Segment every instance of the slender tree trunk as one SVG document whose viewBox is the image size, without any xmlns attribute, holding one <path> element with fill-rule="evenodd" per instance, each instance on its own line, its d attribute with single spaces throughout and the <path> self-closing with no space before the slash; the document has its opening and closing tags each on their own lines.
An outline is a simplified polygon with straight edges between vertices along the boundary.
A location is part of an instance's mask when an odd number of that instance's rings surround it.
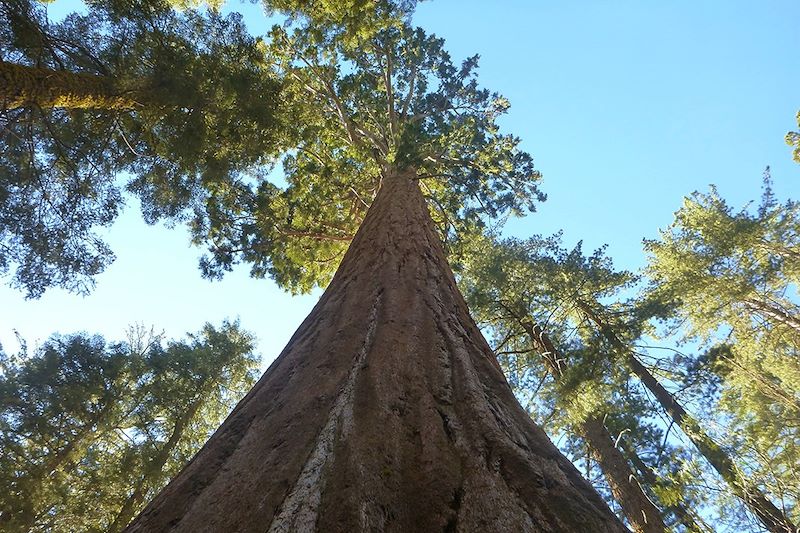
<svg viewBox="0 0 800 533">
<path fill-rule="evenodd" d="M 2 530 L 26 531 L 32 528 L 37 521 L 47 510 L 41 507 L 42 494 L 51 478 L 60 474 L 75 463 L 85 452 L 88 446 L 115 424 L 106 418 L 116 404 L 110 401 L 83 426 L 79 430 L 77 435 L 56 452 L 46 458 L 45 462 L 35 467 L 34 471 L 26 474 L 30 481 L 24 484 L 25 488 L 25 506 L 17 509 L 5 509 L 0 518 L 0 525 L 4 526 Z"/>
<path fill-rule="evenodd" d="M 581 430 L 590 447 L 592 455 L 599 465 L 614 497 L 621 506 L 634 531 L 645 533 L 664 533 L 666 528 L 659 510 L 644 492 L 624 456 L 615 445 L 613 438 L 599 417 L 589 417 L 581 426 Z"/>
<path fill-rule="evenodd" d="M 132 519 L 146 497 L 148 486 L 148 481 L 161 472 L 182 438 L 186 429 L 197 413 L 203 402 L 204 395 L 201 394 L 197 400 L 193 402 L 186 412 L 177 420 L 168 440 L 146 466 L 133 491 L 126 500 L 109 529 L 110 532 L 121 531 Z"/>
<path fill-rule="evenodd" d="M 797 528 L 783 511 L 777 508 L 757 487 L 752 485 L 744 476 L 727 453 L 706 433 L 694 418 L 690 416 L 680 404 L 633 354 L 614 332 L 591 307 L 584 302 L 575 302 L 588 320 L 595 324 L 601 332 L 617 351 L 625 357 L 627 363 L 631 369 L 654 396 L 675 423 L 693 443 L 711 465 L 728 484 L 736 495 L 742 500 L 759 519 L 767 530 L 773 533 L 796 533 Z"/>
<path fill-rule="evenodd" d="M 589 446 L 592 456 L 599 465 L 615 499 L 619 504 L 634 531 L 645 533 L 664 533 L 666 528 L 659 510 L 644 492 L 621 451 L 615 445 L 614 440 L 607 430 L 600 416 L 590 416 L 577 429 Z M 562 362 L 567 360 L 554 345 L 545 331 L 539 325 L 534 325 L 528 320 L 522 319 L 520 322 L 537 350 L 543 357 L 555 380 L 559 380 L 563 374 Z"/>
<path fill-rule="evenodd" d="M 126 530 L 131 532 L 192 531 L 280 532 L 579 531 L 626 531 L 599 496 L 533 423 L 515 399 L 489 347 L 471 317 L 448 266 L 413 172 L 388 172 L 383 178 L 383 185 L 327 290 L 278 358 L 192 461 L 145 509 Z"/>
<path fill-rule="evenodd" d="M 112 79 L 104 76 L 26 66 L 0 61 L 0 108 L 13 109 L 33 105 L 43 108 L 122 110 L 133 109 L 139 105 L 130 93 L 124 93 L 119 90 Z"/>
<path fill-rule="evenodd" d="M 744 301 L 744 305 L 750 310 L 775 323 L 784 325 L 792 329 L 796 335 L 800 335 L 800 319 L 793 315 L 787 312 L 778 305 L 771 304 L 762 300 L 752 298 Z"/>
<path fill-rule="evenodd" d="M 674 514 L 690 533 L 714 533 L 709 527 L 696 517 L 694 513 L 685 507 L 682 500 L 674 504 L 666 506 L 666 510 Z M 625 455 L 634 466 L 646 484 L 651 487 L 656 487 L 659 481 L 656 475 L 644 462 L 639 456 L 637 452 L 630 447 L 631 446 L 621 440 L 620 445 Z"/>
</svg>

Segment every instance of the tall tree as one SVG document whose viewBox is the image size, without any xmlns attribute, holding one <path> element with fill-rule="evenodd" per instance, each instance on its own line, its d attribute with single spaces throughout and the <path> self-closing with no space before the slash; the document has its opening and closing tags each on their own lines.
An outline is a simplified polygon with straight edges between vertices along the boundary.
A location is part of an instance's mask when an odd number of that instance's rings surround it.
<svg viewBox="0 0 800 533">
<path fill-rule="evenodd" d="M 68 532 L 79 530 L 119 531 L 143 505 L 196 451 L 253 381 L 258 361 L 252 354 L 252 338 L 232 323 L 217 329 L 208 326 L 187 341 L 163 344 L 159 337 L 136 336 L 131 343 L 107 344 L 102 338 L 79 335 L 52 338 L 32 355 L 3 356 L 0 381 L 0 443 L 4 451 L 0 464 L 0 527 L 7 532 L 39 531 Z"/>
<path fill-rule="evenodd" d="M 595 302 L 591 304 L 582 301 L 576 303 L 588 320 L 598 328 L 617 352 L 624 357 L 628 366 L 654 396 L 676 425 L 680 428 L 719 475 L 758 518 L 771 533 L 790 533 L 797 529 L 786 510 L 775 505 L 763 491 L 736 464 L 731 455 L 706 432 L 695 417 L 691 416 L 681 404 L 637 358 L 633 349 L 622 341 L 608 321 L 601 313 L 602 306 Z"/>
<path fill-rule="evenodd" d="M 545 430 L 571 437 L 563 448 L 578 462 L 588 446 L 590 456 L 599 464 L 604 480 L 631 526 L 638 531 L 665 530 L 666 513 L 662 513 L 654 502 L 659 502 L 662 483 L 647 479 L 640 480 L 628 460 L 644 442 L 659 442 L 661 434 L 647 426 L 648 411 L 637 397 L 637 390 L 628 383 L 628 372 L 611 358 L 592 331 L 587 329 L 574 312 L 574 298 L 577 293 L 605 299 L 630 285 L 634 278 L 627 272 L 615 272 L 601 251 L 585 259 L 579 247 L 569 252 L 561 248 L 559 236 L 544 239 L 535 237 L 523 241 L 510 239 L 502 241 L 479 240 L 470 243 L 475 249 L 461 274 L 460 282 L 472 310 L 482 327 L 491 331 L 496 351 L 518 395 L 533 399 L 531 411 L 535 419 L 545 421 Z M 684 523 L 694 523 L 679 489 L 662 508 Z"/>
<path fill-rule="evenodd" d="M 649 294 L 648 298 L 631 303 L 617 302 L 607 306 L 601 303 L 629 286 L 634 277 L 624 272 L 614 272 L 601 250 L 589 257 L 584 257 L 579 246 L 570 252 L 560 248 L 557 238 L 545 239 L 534 238 L 527 241 L 510 241 L 496 250 L 488 243 L 478 243 L 478 248 L 485 250 L 465 274 L 465 284 L 476 309 L 480 309 L 488 324 L 500 330 L 501 344 L 520 349 L 520 343 L 513 338 L 521 334 L 527 337 L 526 344 L 549 358 L 560 349 L 543 346 L 542 329 L 536 322 L 546 325 L 551 319 L 581 336 L 581 343 L 590 354 L 583 364 L 582 372 L 573 372 L 579 352 L 551 360 L 549 365 L 564 373 L 557 381 L 575 381 L 580 385 L 558 395 L 567 404 L 578 422 L 583 423 L 599 411 L 614 410 L 614 393 L 631 396 L 631 389 L 625 386 L 629 374 L 634 375 L 655 398 L 674 425 L 681 430 L 735 494 L 770 531 L 786 533 L 794 528 L 791 513 L 793 497 L 789 496 L 777 506 L 771 499 L 779 490 L 771 495 L 745 465 L 746 461 L 732 453 L 705 430 L 701 421 L 688 413 L 686 409 L 641 360 L 635 345 L 647 343 L 641 339 L 648 331 L 647 321 L 652 317 L 669 315 L 675 308 L 675 303 Z M 765 447 L 773 460 L 772 465 L 782 471 L 785 457 L 791 462 L 794 450 L 790 441 L 778 445 L 779 455 Z M 785 434 L 795 434 L 792 417 L 781 420 Z M 696 295 L 675 288 L 672 295 L 694 299 Z M 633 406 L 629 401 L 623 411 L 630 411 Z M 668 289 L 660 284 L 655 291 Z M 777 404 L 767 403 L 773 410 Z M 782 245 L 790 245 L 788 238 Z"/>
<path fill-rule="evenodd" d="M 719 396 L 716 407 L 738 437 L 731 444 L 737 451 L 739 462 L 748 462 L 745 472 L 748 486 L 760 486 L 780 499 L 785 513 L 791 513 L 799 490 L 797 466 L 799 458 L 798 433 L 800 426 L 800 371 L 797 360 L 800 343 L 797 299 L 800 240 L 800 213 L 797 202 L 790 200 L 780 204 L 772 193 L 770 175 L 766 170 L 762 200 L 755 210 L 746 208 L 735 212 L 714 189 L 708 194 L 695 193 L 685 200 L 672 225 L 662 232 L 659 240 L 646 242 L 646 248 L 651 254 L 648 271 L 653 283 L 648 298 L 670 304 L 677 333 L 684 340 L 695 340 L 708 350 L 691 364 L 692 373 L 715 385 L 706 391 Z"/>
<path fill-rule="evenodd" d="M 294 531 L 558 530 L 588 528 L 599 531 L 622 531 L 622 527 L 593 490 L 520 409 L 491 352 L 470 317 L 446 261 L 440 235 L 448 242 L 479 227 L 483 218 L 527 207 L 539 196 L 530 156 L 516 149 L 517 139 L 499 133 L 495 119 L 508 107 L 504 99 L 478 88 L 475 78 L 476 57 L 454 67 L 440 40 L 402 24 L 393 23 L 365 37 L 317 27 L 290 33 L 279 27 L 273 30 L 271 52 L 278 61 L 299 129 L 298 146 L 283 159 L 287 185 L 283 190 L 265 183 L 195 226 L 197 240 L 210 243 L 211 254 L 204 263 L 210 275 L 220 274 L 238 260 L 252 263 L 254 275 L 268 275 L 295 292 L 326 282 L 336 273 L 320 301 L 269 370 L 195 458 L 130 525 L 127 531 L 192 530 L 196 529 Z"/>
<path fill-rule="evenodd" d="M 660 511 L 644 491 L 626 458 L 604 424 L 604 417 L 596 413 L 585 416 L 582 421 L 576 424 L 577 433 L 586 440 L 592 455 L 599 465 L 614 497 L 621 506 L 626 517 L 634 530 L 638 532 L 665 532 L 666 528 Z M 516 317 L 527 334 L 531 343 L 540 352 L 554 379 L 559 380 L 563 378 L 568 360 L 562 352 L 554 346 L 548 334 L 538 325 L 534 325 L 527 315 Z"/>
<path fill-rule="evenodd" d="M 661 239 L 645 243 L 650 256 L 648 274 L 653 282 L 650 298 L 672 304 L 677 319 L 681 320 L 684 338 L 700 340 L 704 344 L 720 342 L 728 346 L 727 350 L 718 352 L 728 367 L 726 382 L 738 392 L 741 401 L 751 407 L 766 403 L 755 396 L 767 398 L 791 420 L 800 416 L 800 366 L 796 358 L 800 350 L 800 310 L 795 295 L 800 282 L 800 203 L 789 200 L 781 205 L 772 193 L 768 172 L 765 177 L 763 198 L 755 214 L 745 208 L 736 213 L 714 189 L 708 194 L 693 193 L 676 214 L 674 223 L 661 233 Z M 756 425 L 774 425 L 777 419 L 765 413 Z"/>
</svg>

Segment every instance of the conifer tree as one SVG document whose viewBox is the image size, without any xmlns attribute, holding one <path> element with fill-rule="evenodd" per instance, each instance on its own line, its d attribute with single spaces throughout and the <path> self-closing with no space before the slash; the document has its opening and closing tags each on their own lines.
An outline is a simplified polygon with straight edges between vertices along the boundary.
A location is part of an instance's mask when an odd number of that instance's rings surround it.
<svg viewBox="0 0 800 533">
<path fill-rule="evenodd" d="M 124 190 L 138 196 L 146 221 L 185 219 L 192 212 L 205 210 L 208 197 L 235 188 L 242 170 L 265 163 L 279 146 L 278 94 L 280 86 L 265 61 L 262 42 L 247 35 L 240 17 L 190 11 L 176 12 L 159 0 L 126 1 L 124 10 L 114 3 L 91 2 L 87 14 L 72 14 L 57 24 L 48 20 L 43 6 L 31 0 L 3 0 L 0 4 L 0 251 L 0 274 L 11 274 L 11 283 L 36 298 L 53 285 L 86 294 L 94 284 L 93 278 L 114 259 L 112 250 L 95 234 L 98 228 L 112 224 L 124 203 Z"/>
<path fill-rule="evenodd" d="M 547 239 L 533 238 L 526 241 L 507 241 L 500 246 L 481 241 L 476 245 L 483 253 L 476 254 L 463 279 L 473 309 L 481 311 L 482 321 L 496 330 L 500 346 L 515 346 L 512 352 L 527 346 L 544 355 L 549 367 L 557 369 L 558 382 L 573 383 L 572 387 L 559 390 L 555 396 L 566 405 L 578 434 L 586 430 L 585 422 L 598 412 L 639 413 L 621 426 L 637 433 L 637 419 L 648 415 L 623 398 L 630 398 L 631 390 L 626 383 L 629 376 L 634 376 L 652 395 L 676 427 L 680 428 L 701 455 L 727 484 L 730 489 L 770 531 L 785 532 L 794 528 L 791 515 L 792 503 L 790 473 L 781 482 L 765 485 L 773 490 L 772 497 L 750 468 L 744 468 L 746 457 L 734 455 L 703 428 L 703 424 L 687 410 L 643 362 L 635 346 L 649 329 L 650 318 L 670 316 L 676 303 L 653 297 L 653 293 L 638 301 L 605 305 L 600 302 L 628 287 L 635 279 L 631 274 L 613 270 L 601 250 L 589 257 L 584 257 L 579 246 L 571 251 L 561 249 L 558 237 Z M 774 458 L 770 465 L 778 476 L 793 463 L 792 424 L 781 418 L 774 418 L 767 424 L 780 425 L 790 440 L 768 447 L 761 443 L 763 452 Z M 558 328 L 580 336 L 581 350 L 571 349 L 569 358 L 542 334 L 551 322 L 559 323 Z M 762 404 L 765 415 L 780 405 L 769 401 Z M 686 522 L 681 506 L 671 505 L 677 517 Z M 770 499 L 776 494 L 782 497 L 778 506 Z M 767 425 L 763 430 L 780 439 Z M 520 335 L 525 336 L 522 345 L 516 338 Z M 672 294 L 682 296 L 684 292 L 677 290 Z M 688 293 L 686 300 L 697 297 Z"/>
<path fill-rule="evenodd" d="M 254 276 L 268 275 L 290 290 L 302 291 L 333 278 L 317 305 L 280 356 L 199 453 L 129 526 L 128 531 L 193 530 L 327 531 L 624 530 L 599 497 L 519 407 L 457 289 L 442 247 L 474 233 L 488 217 L 529 208 L 540 195 L 530 156 L 517 149 L 517 139 L 500 133 L 495 120 L 509 106 L 504 99 L 476 86 L 476 57 L 454 66 L 440 40 L 395 19 L 373 33 L 363 34 L 334 25 L 272 30 L 271 46 L 298 129 L 297 146 L 284 157 L 285 189 L 265 182 L 238 191 L 234 201 L 194 224 L 196 241 L 209 243 L 210 253 L 204 263 L 208 275 L 219 275 L 238 261 L 251 263 Z"/>
<path fill-rule="evenodd" d="M 127 343 L 108 343 L 99 337 L 86 335 L 54 336 L 32 354 L 3 355 L 0 361 L 0 445 L 4 451 L 0 460 L 0 529 L 8 532 L 47 531 L 52 532 L 93 531 L 119 531 L 157 490 L 188 460 L 253 382 L 258 360 L 252 353 L 252 337 L 232 323 L 216 328 L 208 326 L 185 341 L 164 343 L 162 339 L 139 329 Z"/>
<path fill-rule="evenodd" d="M 562 249 L 559 235 L 545 239 L 535 237 L 522 241 L 511 239 L 502 241 L 478 240 L 470 243 L 479 253 L 469 253 L 460 281 L 472 310 L 480 324 L 492 332 L 496 352 L 518 395 L 532 400 L 529 405 L 534 419 L 546 421 L 545 428 L 552 434 L 564 434 L 568 439 L 563 447 L 575 461 L 587 463 L 585 450 L 599 464 L 603 479 L 599 487 L 607 486 L 631 526 L 638 531 L 665 530 L 665 523 L 680 522 L 691 531 L 699 531 L 698 521 L 689 510 L 695 499 L 682 487 L 670 487 L 666 477 L 655 476 L 638 455 L 637 448 L 658 449 L 662 434 L 647 421 L 650 412 L 635 385 L 629 383 L 629 373 L 611 357 L 597 334 L 585 325 L 574 308 L 576 295 L 605 299 L 630 286 L 636 278 L 626 272 L 615 272 L 601 250 L 589 257 L 584 257 L 579 246 L 570 251 Z M 646 468 L 644 474 L 635 472 L 634 468 Z"/>
<path fill-rule="evenodd" d="M 730 487 L 733 493 L 740 498 L 770 532 L 777 533 L 790 533 L 796 528 L 786 509 L 776 506 L 758 485 L 743 471 L 738 467 L 731 455 L 704 430 L 697 419 L 689 414 L 681 404 L 637 358 L 633 349 L 620 339 L 614 328 L 603 315 L 602 307 L 597 303 L 576 302 L 586 319 L 595 325 L 606 338 L 613 349 L 623 356 L 630 369 L 642 382 L 653 395 L 665 411 L 697 448 L 702 455 Z"/>
<path fill-rule="evenodd" d="M 646 242 L 646 248 L 651 253 L 648 271 L 653 283 L 648 297 L 670 307 L 679 338 L 698 341 L 705 353 L 690 360 L 688 367 L 692 379 L 705 383 L 704 394 L 720 398 L 715 406 L 728 421 L 738 462 L 748 465 L 743 471 L 749 485 L 758 486 L 779 498 L 784 524 L 791 524 L 798 490 L 796 466 L 799 458 L 797 445 L 798 425 L 793 421 L 800 420 L 800 367 L 797 362 L 799 344 L 796 293 L 798 282 L 797 258 L 800 247 L 800 219 L 797 202 L 790 200 L 780 204 L 773 194 L 767 168 L 762 199 L 757 209 L 733 210 L 713 188 L 709 194 L 696 193 L 685 199 L 671 226 L 662 232 L 659 240 Z"/>
</svg>

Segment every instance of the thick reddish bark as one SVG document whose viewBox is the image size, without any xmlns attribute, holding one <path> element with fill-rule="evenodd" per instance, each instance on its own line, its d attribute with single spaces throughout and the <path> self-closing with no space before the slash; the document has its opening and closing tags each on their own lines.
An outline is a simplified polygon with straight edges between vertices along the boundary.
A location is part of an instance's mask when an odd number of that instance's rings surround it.
<svg viewBox="0 0 800 533">
<path fill-rule="evenodd" d="M 518 405 L 489 347 L 469 315 L 431 224 L 427 208 L 412 174 L 388 175 L 330 286 L 279 357 L 200 452 L 127 529 L 131 531 L 256 531 L 260 532 L 455 531 L 626 531 L 602 500 Z"/>
</svg>

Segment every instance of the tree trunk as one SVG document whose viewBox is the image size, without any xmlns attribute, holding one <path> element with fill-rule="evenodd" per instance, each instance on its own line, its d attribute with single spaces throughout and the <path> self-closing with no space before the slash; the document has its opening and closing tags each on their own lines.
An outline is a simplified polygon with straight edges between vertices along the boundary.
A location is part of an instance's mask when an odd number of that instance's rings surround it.
<svg viewBox="0 0 800 533">
<path fill-rule="evenodd" d="M 132 94 L 119 91 L 112 79 L 104 76 L 26 66 L 0 61 L 0 109 L 13 109 L 33 105 L 43 108 L 118 110 L 128 110 L 139 106 Z"/>
<path fill-rule="evenodd" d="M 672 512 L 685 527 L 687 532 L 692 533 L 714 533 L 702 520 L 697 518 L 693 511 L 687 509 L 683 502 L 679 502 L 666 506 L 666 510 Z M 651 487 L 657 486 L 659 480 L 651 468 L 645 464 L 636 451 L 623 441 L 620 444 L 623 451 L 626 456 L 631 462 L 642 477 L 645 483 Z"/>
<path fill-rule="evenodd" d="M 634 531 L 644 533 L 664 533 L 666 528 L 659 510 L 645 494 L 621 451 L 616 448 L 613 438 L 608 432 L 600 416 L 590 416 L 578 428 L 580 435 L 586 440 L 592 456 L 599 465 L 615 499 L 619 504 Z M 528 320 L 522 319 L 520 322 L 531 340 L 532 344 L 542 355 L 554 378 L 558 381 L 562 374 L 562 368 L 559 362 L 567 360 L 554 345 L 545 331 L 539 325 L 534 325 Z"/>
<path fill-rule="evenodd" d="M 110 533 L 120 531 L 131 521 L 136 511 L 143 502 L 147 492 L 147 482 L 161 471 L 178 445 L 186 429 L 200 408 L 205 398 L 205 391 L 203 391 L 182 416 L 178 418 L 168 439 L 152 460 L 147 464 L 143 473 L 133 491 L 126 500 L 109 529 Z"/>
<path fill-rule="evenodd" d="M 20 531 L 26 531 L 34 525 L 42 514 L 47 512 L 47 508 L 41 507 L 41 496 L 47 485 L 54 476 L 62 475 L 67 470 L 84 454 L 88 446 L 106 432 L 114 425 L 116 421 L 111 421 L 106 418 L 116 404 L 110 402 L 98 412 L 78 431 L 77 435 L 54 453 L 46 458 L 44 463 L 35 467 L 34 471 L 27 474 L 31 481 L 26 487 L 26 506 L 20 509 L 6 510 L 0 517 L 0 524 L 6 524 L 13 523 L 13 529 Z"/>
<path fill-rule="evenodd" d="M 783 511 L 777 508 L 757 487 L 750 484 L 727 453 L 706 433 L 695 419 L 688 414 L 680 404 L 633 354 L 614 332 L 586 302 L 575 302 L 588 320 L 595 324 L 601 332 L 617 351 L 624 356 L 630 368 L 650 391 L 676 424 L 693 443 L 700 452 L 737 495 L 759 519 L 767 530 L 773 533 L 796 533 L 797 528 Z"/>
<path fill-rule="evenodd" d="M 515 399 L 489 347 L 469 315 L 444 256 L 414 175 L 408 171 L 384 175 L 383 185 L 328 289 L 278 358 L 192 461 L 145 509 L 129 527 L 128 532 L 192 531 L 280 532 L 437 531 L 626 531 L 599 496 L 533 423 Z"/>
<path fill-rule="evenodd" d="M 589 417 L 581 426 L 581 430 L 590 448 L 592 456 L 598 463 L 616 501 L 620 504 L 634 531 L 645 533 L 663 533 L 667 531 L 660 512 L 644 492 L 624 456 L 614 444 L 614 440 L 599 417 Z"/>
</svg>

